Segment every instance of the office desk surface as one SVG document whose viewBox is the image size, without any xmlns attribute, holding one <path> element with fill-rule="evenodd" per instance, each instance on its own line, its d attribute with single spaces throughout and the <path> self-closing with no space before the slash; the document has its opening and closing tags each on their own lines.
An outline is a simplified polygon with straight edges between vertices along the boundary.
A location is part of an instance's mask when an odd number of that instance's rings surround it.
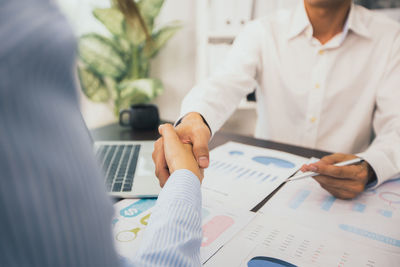
<svg viewBox="0 0 400 267">
<path fill-rule="evenodd" d="M 305 157 L 315 157 L 320 158 L 329 154 L 328 152 L 296 146 L 275 142 L 229 133 L 221 132 L 217 132 L 212 139 L 209 145 L 210 149 L 223 144 L 229 141 L 233 141 L 256 146 L 272 149 L 283 151 Z M 94 129 L 91 132 L 92 136 L 95 141 L 116 140 L 156 140 L 159 136 L 157 129 L 151 130 L 132 130 L 131 128 L 121 127 L 116 123 Z"/>
<path fill-rule="evenodd" d="M 320 158 L 331 153 L 328 152 L 297 146 L 290 145 L 281 143 L 258 139 L 251 137 L 234 134 L 231 133 L 217 132 L 212 139 L 209 145 L 210 149 L 214 148 L 229 141 L 233 141 L 246 144 L 282 151 L 290 153 L 309 158 L 314 157 Z M 132 140 L 156 140 L 159 136 L 157 129 L 149 130 L 135 130 L 125 127 L 121 127 L 119 124 L 115 123 L 91 130 L 92 137 L 96 141 L 110 141 L 123 140 L 127 141 Z M 285 184 L 283 184 L 251 210 L 253 211 L 258 211 L 281 187 Z M 117 198 L 115 201 L 121 200 Z"/>
<path fill-rule="evenodd" d="M 209 261 L 211 266 L 230 266 L 226 261 L 241 261 L 251 253 L 257 256 L 264 255 L 264 240 L 280 232 L 279 237 L 272 238 L 273 245 L 276 249 L 271 252 L 279 258 L 281 254 L 277 248 L 282 249 L 282 244 L 293 252 L 300 251 L 295 249 L 300 244 L 301 248 L 310 251 L 316 251 L 321 255 L 320 244 L 326 245 L 323 252 L 329 257 L 330 266 L 337 266 L 349 260 L 370 263 L 369 259 L 395 263 L 385 266 L 398 266 L 400 240 L 398 236 L 398 231 L 393 231 L 398 223 L 397 207 L 391 207 L 391 203 L 387 204 L 382 198 L 382 194 L 389 196 L 398 196 L 398 181 L 370 192 L 354 201 L 337 200 L 325 192 L 317 185 L 307 184 L 308 187 L 290 188 L 291 184 L 283 184 L 251 210 L 256 212 L 261 208 L 266 208 L 270 215 L 275 210 L 270 208 L 278 202 L 282 203 L 282 209 L 276 209 L 276 214 L 271 217 L 266 216 L 262 217 L 263 222 L 257 221 L 249 227 L 244 234 L 238 234 L 237 239 L 225 246 Z M 326 152 L 248 137 L 229 133 L 217 132 L 211 142 L 210 149 L 229 141 L 234 141 L 256 146 L 284 151 L 306 157 L 323 157 L 329 153 Z M 129 128 L 123 128 L 116 124 L 112 124 L 91 131 L 94 140 L 155 140 L 159 136 L 156 129 L 148 131 L 134 131 Z M 287 217 L 283 222 L 278 216 L 285 212 Z M 296 240 L 289 246 L 287 235 Z M 251 244 L 244 246 L 244 242 L 255 239 Z M 366 266 L 365 264 L 351 264 L 347 266 Z M 377 264 L 370 264 L 368 266 L 384 266 Z M 275 194 L 281 190 L 285 191 L 282 194 Z M 276 232 L 277 227 L 284 230 Z M 265 229 L 259 226 L 268 225 Z M 372 218 L 374 224 L 369 223 Z M 308 243 L 301 243 L 304 239 Z M 251 234 L 251 239 L 246 237 Z M 264 205 L 267 201 L 270 205 Z M 259 236 L 258 240 L 253 238 Z M 274 194 L 276 198 L 271 198 Z M 373 244 L 370 248 L 368 244 Z M 245 251 L 247 247 L 251 249 Z M 259 249 L 263 249 L 261 254 Z M 219 260 L 225 264 L 220 264 Z"/>
</svg>

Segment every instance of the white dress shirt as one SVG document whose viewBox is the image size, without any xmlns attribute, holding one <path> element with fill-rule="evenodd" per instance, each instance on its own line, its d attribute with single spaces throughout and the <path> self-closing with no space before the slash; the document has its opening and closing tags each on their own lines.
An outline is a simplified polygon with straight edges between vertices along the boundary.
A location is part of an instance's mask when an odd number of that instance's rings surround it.
<svg viewBox="0 0 400 267">
<path fill-rule="evenodd" d="M 255 137 L 334 152 L 358 154 L 371 165 L 378 177 L 378 184 L 400 174 L 400 27 L 398 23 L 382 15 L 353 4 L 342 32 L 323 45 L 313 37 L 313 31 L 302 0 L 292 12 L 283 12 L 251 22 L 236 39 L 226 61 L 220 67 L 218 71 L 207 80 L 192 89 L 182 103 L 181 116 L 191 112 L 200 112 L 208 123 L 213 133 L 219 129 L 236 108 L 241 100 L 256 88 L 258 118 Z M 371 144 L 374 134 L 377 135 Z"/>
</svg>

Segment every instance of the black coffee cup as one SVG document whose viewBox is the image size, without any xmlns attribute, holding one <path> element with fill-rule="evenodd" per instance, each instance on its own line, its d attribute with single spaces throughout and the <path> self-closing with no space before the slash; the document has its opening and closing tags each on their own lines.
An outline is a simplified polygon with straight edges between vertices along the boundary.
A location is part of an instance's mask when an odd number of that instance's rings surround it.
<svg viewBox="0 0 400 267">
<path fill-rule="evenodd" d="M 135 129 L 154 129 L 158 127 L 159 123 L 159 116 L 158 109 L 155 105 L 149 104 L 137 104 L 133 105 L 128 109 L 121 110 L 119 116 L 119 122 L 121 126 L 129 126 Z"/>
</svg>

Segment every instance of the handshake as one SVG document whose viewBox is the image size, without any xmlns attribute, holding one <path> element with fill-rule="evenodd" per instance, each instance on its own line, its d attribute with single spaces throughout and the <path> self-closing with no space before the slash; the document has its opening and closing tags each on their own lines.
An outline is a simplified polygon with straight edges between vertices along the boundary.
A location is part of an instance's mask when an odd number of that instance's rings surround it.
<svg viewBox="0 0 400 267">
<path fill-rule="evenodd" d="M 175 128 L 169 124 L 164 124 L 159 127 L 159 132 L 161 136 L 154 144 L 154 151 L 152 155 L 156 170 L 155 172 L 162 188 L 170 176 L 175 171 L 181 169 L 187 169 L 196 175 L 199 179 L 201 183 L 204 176 L 203 173 L 204 168 L 207 168 L 209 164 L 209 156 L 208 143 L 211 137 L 211 133 L 208 127 L 204 122 L 200 114 L 196 113 L 188 113 L 183 119 L 181 123 Z"/>
</svg>

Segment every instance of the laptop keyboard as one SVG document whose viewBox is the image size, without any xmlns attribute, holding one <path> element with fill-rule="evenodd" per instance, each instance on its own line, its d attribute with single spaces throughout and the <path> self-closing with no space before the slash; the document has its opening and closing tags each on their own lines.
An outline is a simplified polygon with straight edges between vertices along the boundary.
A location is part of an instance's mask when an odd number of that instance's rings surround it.
<svg viewBox="0 0 400 267">
<path fill-rule="evenodd" d="M 101 145 L 97 151 L 96 155 L 101 164 L 103 170 L 106 178 L 105 183 L 107 191 L 112 192 L 128 192 L 132 190 L 132 186 L 137 163 L 139 153 L 140 149 L 140 145 Z"/>
</svg>

